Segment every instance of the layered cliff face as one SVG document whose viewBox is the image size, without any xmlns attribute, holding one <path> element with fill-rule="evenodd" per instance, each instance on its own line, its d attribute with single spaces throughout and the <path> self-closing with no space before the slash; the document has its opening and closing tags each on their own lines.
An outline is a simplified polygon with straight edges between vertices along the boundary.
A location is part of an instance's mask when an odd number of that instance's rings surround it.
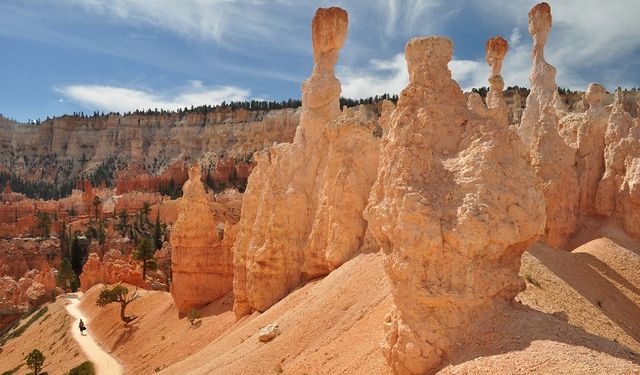
<svg viewBox="0 0 640 375">
<path fill-rule="evenodd" d="M 20 124 L 6 120 L 1 123 L 0 150 L 0 171 L 12 171 L 25 180 L 53 182 L 79 178 L 80 174 L 89 175 L 100 167 L 116 171 L 127 170 L 134 158 L 137 172 L 143 171 L 151 176 L 159 176 L 176 161 L 190 161 L 220 156 L 245 157 L 253 152 L 280 142 L 291 140 L 299 120 L 300 110 L 284 109 L 265 111 L 240 109 L 234 111 L 221 109 L 207 114 L 182 114 L 134 115 L 120 116 L 116 115 L 88 118 L 65 116 L 46 121 L 37 126 Z M 144 185 L 144 181 L 134 181 L 130 182 Z"/>
<path fill-rule="evenodd" d="M 556 69 L 544 60 L 544 48 L 552 21 L 549 4 L 541 3 L 532 8 L 529 14 L 529 31 L 533 39 L 532 66 L 529 78 L 531 83 L 531 91 L 526 100 L 526 107 L 517 130 L 521 138 L 530 152 L 531 164 L 543 184 L 547 218 L 544 240 L 549 246 L 562 248 L 576 228 L 579 195 L 578 180 L 575 167 L 576 150 L 566 144 L 558 132 L 559 113 L 563 108 L 555 81 Z"/>
<path fill-rule="evenodd" d="M 462 93 L 447 67 L 452 55 L 452 41 L 442 37 L 413 38 L 406 46 L 406 58 L 411 82 L 402 92 L 396 108 L 390 118 L 390 129 L 383 142 L 378 173 L 365 214 L 370 229 L 386 253 L 385 270 L 391 282 L 396 309 L 385 320 L 386 338 L 383 344 L 384 354 L 397 374 L 422 374 L 432 372 L 445 360 L 456 342 L 463 341 L 474 316 L 490 313 L 494 301 L 510 300 L 525 287 L 518 275 L 521 253 L 543 232 L 545 216 L 543 195 L 534 173 L 527 163 L 527 153 L 518 137 L 495 118 L 507 119 L 499 95 L 493 95 L 491 108 L 469 110 Z M 491 80 L 496 81 L 500 68 L 494 64 Z"/>
<path fill-rule="evenodd" d="M 340 82 L 335 78 L 334 67 L 346 38 L 348 18 L 344 10 L 337 8 L 321 9 L 317 11 L 312 23 L 312 37 L 314 53 L 314 66 L 312 74 L 302 85 L 302 107 L 300 121 L 293 143 L 279 144 L 257 155 L 257 164 L 250 177 L 243 201 L 239 232 L 234 247 L 234 311 L 239 317 L 254 310 L 264 311 L 286 295 L 304 280 L 325 275 L 346 261 L 363 246 L 366 240 L 366 223 L 362 216 L 370 188 L 375 178 L 382 130 L 378 124 L 377 115 L 364 108 L 346 110 L 341 114 L 339 106 Z"/>
<path fill-rule="evenodd" d="M 224 220 L 210 209 L 210 199 L 201 181 L 201 172 L 199 164 L 195 164 L 189 168 L 189 180 L 183 185 L 183 196 L 180 202 L 180 212 L 171 232 L 171 265 L 173 280 L 171 287 L 171 294 L 176 306 L 181 313 L 186 313 L 192 309 L 201 307 L 225 295 L 232 289 L 233 273 L 231 248 L 225 245 L 223 241 L 224 231 Z"/>
<path fill-rule="evenodd" d="M 605 146 L 604 157 L 605 171 L 598 184 L 595 207 L 599 214 L 612 217 L 623 224 L 625 230 L 636 238 L 640 238 L 640 119 L 632 118 L 629 112 L 625 111 L 621 93 L 617 92 L 615 101 L 608 122 L 604 139 Z"/>
</svg>

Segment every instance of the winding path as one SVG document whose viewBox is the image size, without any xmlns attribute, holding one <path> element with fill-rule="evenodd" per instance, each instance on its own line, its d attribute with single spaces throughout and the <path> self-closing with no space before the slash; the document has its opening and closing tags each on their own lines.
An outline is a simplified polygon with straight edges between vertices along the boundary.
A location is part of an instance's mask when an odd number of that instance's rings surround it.
<svg viewBox="0 0 640 375">
<path fill-rule="evenodd" d="M 120 363 L 113 357 L 104 351 L 100 345 L 96 342 L 90 333 L 82 336 L 78 328 L 78 324 L 81 317 L 89 329 L 90 327 L 87 320 L 78 309 L 78 305 L 80 301 L 78 294 L 67 294 L 67 299 L 71 302 L 65 306 L 69 315 L 74 318 L 71 327 L 72 336 L 89 359 L 94 364 L 97 375 L 120 375 L 124 374 L 124 370 Z"/>
</svg>

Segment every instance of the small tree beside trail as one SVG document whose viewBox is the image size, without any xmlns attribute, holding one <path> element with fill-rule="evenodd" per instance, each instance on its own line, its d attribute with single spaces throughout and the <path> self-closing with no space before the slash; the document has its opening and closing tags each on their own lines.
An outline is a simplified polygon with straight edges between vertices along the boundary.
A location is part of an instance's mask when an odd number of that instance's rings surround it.
<svg viewBox="0 0 640 375">
<path fill-rule="evenodd" d="M 38 349 L 34 349 L 33 351 L 28 354 L 25 358 L 27 366 L 33 370 L 34 375 L 40 374 L 40 370 L 42 369 L 45 357 Z"/>
<path fill-rule="evenodd" d="M 116 302 L 120 304 L 120 317 L 123 322 L 128 323 L 132 321 L 138 317 L 136 316 L 125 316 L 125 310 L 128 304 L 139 297 L 137 290 L 130 296 L 127 288 L 121 285 L 114 285 L 111 289 L 105 288 L 101 291 L 99 296 L 96 301 L 96 305 L 103 307 L 108 304 Z"/>
</svg>

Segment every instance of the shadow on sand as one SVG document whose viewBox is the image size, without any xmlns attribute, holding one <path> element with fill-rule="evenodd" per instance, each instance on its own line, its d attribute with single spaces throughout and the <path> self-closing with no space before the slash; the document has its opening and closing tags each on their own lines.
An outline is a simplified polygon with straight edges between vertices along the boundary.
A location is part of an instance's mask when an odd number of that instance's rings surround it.
<svg viewBox="0 0 640 375">
<path fill-rule="evenodd" d="M 525 350 L 536 340 L 546 340 L 589 349 L 633 362 L 640 366 L 640 354 L 635 352 L 640 345 L 640 308 L 614 285 L 610 280 L 614 281 L 631 292 L 638 295 L 638 288 L 597 258 L 587 253 L 571 253 L 542 246 L 532 246 L 528 251 L 534 257 L 596 307 L 638 343 L 634 350 L 618 342 L 593 334 L 569 323 L 566 313 L 547 314 L 516 302 L 497 304 L 496 314 L 489 316 L 479 317 L 475 324 L 458 340 L 465 345 L 449 355 L 450 364 L 455 365 L 478 358 Z"/>
<path fill-rule="evenodd" d="M 137 320 L 123 324 L 123 330 L 118 337 L 114 343 L 112 349 L 114 351 L 118 349 L 122 345 L 128 342 L 133 338 L 135 334 L 139 329 Z"/>
</svg>

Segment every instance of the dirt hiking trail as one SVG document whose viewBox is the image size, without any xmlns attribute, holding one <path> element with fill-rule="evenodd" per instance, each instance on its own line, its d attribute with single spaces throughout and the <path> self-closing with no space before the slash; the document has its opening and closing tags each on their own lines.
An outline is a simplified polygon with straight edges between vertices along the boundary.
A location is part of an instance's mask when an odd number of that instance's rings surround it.
<svg viewBox="0 0 640 375">
<path fill-rule="evenodd" d="M 113 357 L 104 351 L 93 338 L 90 332 L 91 327 L 88 321 L 78 308 L 80 293 L 69 293 L 66 298 L 71 302 L 65 308 L 70 316 L 74 318 L 71 327 L 72 336 L 89 359 L 94 364 L 97 375 L 120 375 L 124 374 L 124 370 L 121 364 Z M 87 326 L 87 334 L 81 335 L 78 325 L 81 318 Z"/>
</svg>

